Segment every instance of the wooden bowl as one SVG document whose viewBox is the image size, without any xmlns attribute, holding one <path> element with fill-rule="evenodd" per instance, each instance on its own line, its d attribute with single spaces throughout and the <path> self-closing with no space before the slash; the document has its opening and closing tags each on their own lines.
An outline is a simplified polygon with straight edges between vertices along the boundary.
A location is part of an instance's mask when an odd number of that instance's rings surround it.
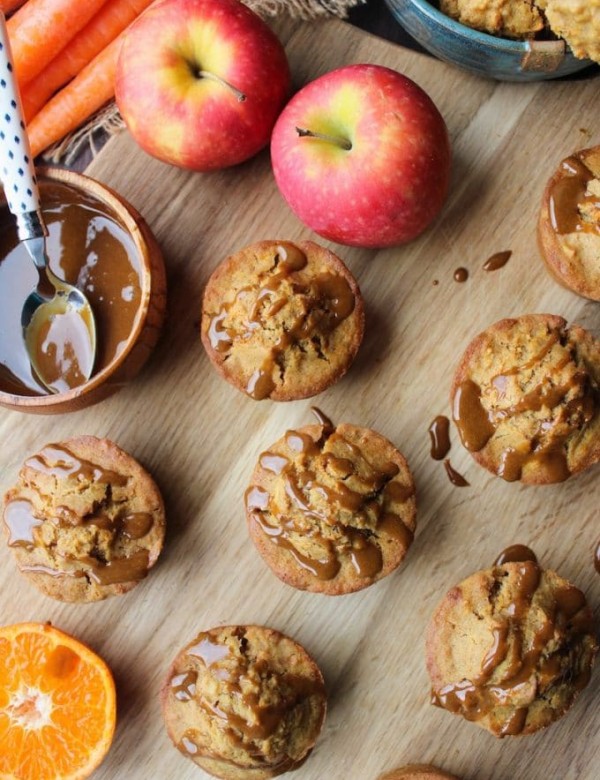
<svg viewBox="0 0 600 780">
<path fill-rule="evenodd" d="M 139 213 L 119 195 L 108 187 L 87 176 L 59 168 L 43 167 L 37 171 L 42 190 L 45 181 L 68 185 L 99 201 L 131 239 L 139 261 L 138 275 L 140 294 L 139 305 L 134 315 L 131 330 L 126 338 L 119 345 L 119 352 L 104 365 L 100 365 L 87 382 L 66 392 L 46 395 L 30 395 L 25 391 L 22 395 L 7 387 L 7 382 L 0 378 L 0 405 L 18 411 L 43 414 L 65 413 L 79 410 L 103 400 L 135 377 L 149 356 L 158 338 L 163 323 L 166 306 L 166 282 L 164 265 L 161 251 L 152 233 Z M 44 208 L 44 198 L 42 193 L 42 208 Z"/>
</svg>

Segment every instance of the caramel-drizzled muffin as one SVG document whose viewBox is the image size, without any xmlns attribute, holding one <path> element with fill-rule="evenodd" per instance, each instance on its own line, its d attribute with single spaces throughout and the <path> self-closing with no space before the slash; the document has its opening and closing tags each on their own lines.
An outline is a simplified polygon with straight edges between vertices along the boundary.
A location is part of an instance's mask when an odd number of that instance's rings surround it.
<svg viewBox="0 0 600 780">
<path fill-rule="evenodd" d="M 313 242 L 263 241 L 244 248 L 221 263 L 209 279 L 203 295 L 201 331 L 202 342 L 213 365 L 226 380 L 256 400 L 267 398 L 278 401 L 287 401 L 309 397 L 319 393 L 342 377 L 353 362 L 363 337 L 364 327 L 364 305 L 357 283 L 340 259 L 329 250 Z"/>
<path fill-rule="evenodd" d="M 455 374 L 451 390 L 454 417 L 462 442 L 480 464 L 507 481 L 519 480 L 528 484 L 544 484 L 560 482 L 600 461 L 600 342 L 579 326 L 568 327 L 563 317 L 543 314 L 532 314 L 513 319 L 501 320 L 476 337 L 467 348 Z"/>
<path fill-rule="evenodd" d="M 592 148 L 579 151 L 562 161 L 545 188 L 538 223 L 538 242 L 541 254 L 550 273 L 559 283 L 578 294 L 600 302 L 600 145 Z"/>
<path fill-rule="evenodd" d="M 432 765 L 416 764 L 412 764 L 391 771 L 380 776 L 379 780 L 460 780 L 456 776 L 442 770 Z"/>
<path fill-rule="evenodd" d="M 530 554 L 522 561 L 513 560 L 473 574 L 448 592 L 436 610 L 428 627 L 426 643 L 426 662 L 432 685 L 432 703 L 474 722 L 499 737 L 529 734 L 549 725 L 565 713 L 589 680 L 597 647 L 591 611 L 582 592 L 554 572 L 541 569 Z"/>
<path fill-rule="evenodd" d="M 298 643 L 277 631 L 259 626 L 225 626 L 202 632 L 178 654 L 170 669 L 161 692 L 164 719 L 168 733 L 175 746 L 208 773 L 227 780 L 260 780 L 273 777 L 299 767 L 311 751 L 321 730 L 326 710 L 326 696 L 322 674 L 314 661 Z"/>
<path fill-rule="evenodd" d="M 55 444 L 48 444 L 41 451 L 27 459 L 20 471 L 18 483 L 4 497 L 4 524 L 10 546 L 21 572 L 46 595 L 68 602 L 92 602 L 129 591 L 143 578 L 156 561 L 162 548 L 165 530 L 164 506 L 157 485 L 140 464 L 110 440 L 83 436 Z"/>
<path fill-rule="evenodd" d="M 386 439 L 374 431 L 347 424 L 335 426 L 322 415 L 323 424 L 290 431 L 261 455 L 245 495 L 247 520 L 251 537 L 264 560 L 281 580 L 299 589 L 333 595 L 339 595 L 359 590 L 386 576 L 399 566 L 412 542 L 416 524 L 416 506 L 414 482 L 404 456 Z"/>
</svg>

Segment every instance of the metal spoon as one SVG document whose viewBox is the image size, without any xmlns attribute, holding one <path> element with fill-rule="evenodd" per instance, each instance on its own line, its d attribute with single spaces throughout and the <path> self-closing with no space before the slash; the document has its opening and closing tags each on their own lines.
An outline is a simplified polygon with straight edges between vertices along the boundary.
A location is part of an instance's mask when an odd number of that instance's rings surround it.
<svg viewBox="0 0 600 780">
<path fill-rule="evenodd" d="M 60 279 L 50 270 L 45 238 L 49 234 L 41 212 L 39 192 L 23 117 L 22 106 L 13 69 L 9 40 L 4 15 L 0 12 L 0 167 L 2 183 L 9 209 L 16 219 L 19 240 L 23 242 L 36 267 L 39 277 L 36 288 L 24 302 L 21 319 L 24 341 L 33 370 L 37 378 L 50 392 L 62 392 L 85 382 L 91 376 L 96 354 L 96 332 L 94 315 L 87 297 L 76 287 Z"/>
</svg>

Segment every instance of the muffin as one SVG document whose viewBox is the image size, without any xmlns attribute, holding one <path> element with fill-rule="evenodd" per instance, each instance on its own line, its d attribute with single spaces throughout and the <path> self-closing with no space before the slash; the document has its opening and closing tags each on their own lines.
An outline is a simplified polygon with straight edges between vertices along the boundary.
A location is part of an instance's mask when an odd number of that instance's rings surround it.
<svg viewBox="0 0 600 780">
<path fill-rule="evenodd" d="M 212 363 L 225 379 L 255 400 L 267 398 L 279 401 L 293 400 L 314 396 L 344 376 L 356 355 L 364 333 L 364 307 L 358 284 L 340 259 L 331 251 L 313 242 L 263 241 L 247 247 L 229 257 L 218 266 L 209 279 L 203 295 L 201 327 L 202 342 Z"/>
<path fill-rule="evenodd" d="M 581 58 L 590 58 L 600 63 L 600 0 L 544 0 L 545 13 L 549 24 L 554 33 L 564 39 L 576 57 Z M 538 1 L 539 6 L 543 4 Z"/>
<path fill-rule="evenodd" d="M 156 561 L 162 548 L 165 530 L 165 516 L 162 498 L 154 481 L 137 461 L 109 440 L 83 436 L 55 444 L 49 444 L 26 460 L 20 471 L 17 484 L 5 494 L 3 516 L 9 544 L 21 572 L 45 594 L 59 600 L 71 602 L 92 602 L 129 591 L 143 578 Z"/>
<path fill-rule="evenodd" d="M 502 36 L 519 39 L 526 38 L 532 38 L 544 28 L 544 18 L 537 4 L 531 0 L 440 0 L 439 5 L 442 12 L 463 24 L 472 28 L 494 35 Z"/>
<path fill-rule="evenodd" d="M 326 696 L 322 674 L 314 661 L 300 645 L 278 631 L 259 626 L 224 626 L 202 632 L 176 656 L 161 691 L 162 708 L 168 734 L 176 747 L 208 773 L 229 780 L 260 780 L 277 776 L 300 766 L 311 751 L 320 732 L 326 712 Z"/>
<path fill-rule="evenodd" d="M 578 694 L 588 683 L 597 648 L 591 611 L 582 592 L 551 570 L 542 570 L 534 560 L 509 562 L 475 573 L 450 590 L 436 609 L 427 631 L 426 646 L 427 667 L 432 684 L 432 703 L 472 721 L 499 737 L 533 733 L 559 719 L 570 707 Z"/>
<path fill-rule="evenodd" d="M 405 766 L 382 775 L 378 780 L 460 780 L 455 776 L 431 765 L 417 764 Z"/>
<path fill-rule="evenodd" d="M 519 480 L 527 484 L 544 484 L 560 482 L 600 461 L 600 342 L 578 325 L 569 328 L 562 317 L 544 314 L 532 314 L 497 322 L 475 338 L 466 349 L 454 376 L 451 391 L 453 414 L 462 442 L 480 464 L 507 481 Z"/>
<path fill-rule="evenodd" d="M 416 524 L 416 506 L 414 482 L 405 458 L 388 440 L 374 431 L 346 424 L 335 427 L 325 418 L 324 423 L 289 431 L 260 456 L 245 496 L 247 520 L 251 537 L 262 557 L 280 579 L 296 588 L 331 595 L 343 594 L 359 590 L 386 576 L 399 566 L 412 542 Z"/>
<path fill-rule="evenodd" d="M 538 242 L 541 254 L 550 273 L 559 283 L 581 296 L 600 301 L 600 145 L 574 153 L 563 160 L 545 188 L 538 223 Z"/>
</svg>

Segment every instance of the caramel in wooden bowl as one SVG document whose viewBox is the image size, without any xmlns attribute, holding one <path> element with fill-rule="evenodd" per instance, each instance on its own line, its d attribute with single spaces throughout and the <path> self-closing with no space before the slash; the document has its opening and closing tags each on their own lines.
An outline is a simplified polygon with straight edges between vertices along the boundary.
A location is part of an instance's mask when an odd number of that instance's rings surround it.
<svg viewBox="0 0 600 780">
<path fill-rule="evenodd" d="M 154 237 L 140 214 L 113 190 L 87 176 L 59 168 L 40 168 L 38 172 L 43 214 L 49 230 L 47 248 L 51 268 L 57 276 L 82 289 L 90 301 L 96 319 L 97 337 L 97 352 L 94 370 L 88 382 L 58 393 L 49 393 L 39 383 L 32 372 L 21 331 L 21 312 L 25 299 L 37 284 L 37 272 L 24 246 L 18 242 L 14 220 L 5 205 L 0 204 L 0 405 L 19 411 L 44 414 L 76 411 L 103 400 L 135 377 L 144 364 L 156 342 L 163 322 L 166 305 L 166 282 L 162 254 Z"/>
</svg>

